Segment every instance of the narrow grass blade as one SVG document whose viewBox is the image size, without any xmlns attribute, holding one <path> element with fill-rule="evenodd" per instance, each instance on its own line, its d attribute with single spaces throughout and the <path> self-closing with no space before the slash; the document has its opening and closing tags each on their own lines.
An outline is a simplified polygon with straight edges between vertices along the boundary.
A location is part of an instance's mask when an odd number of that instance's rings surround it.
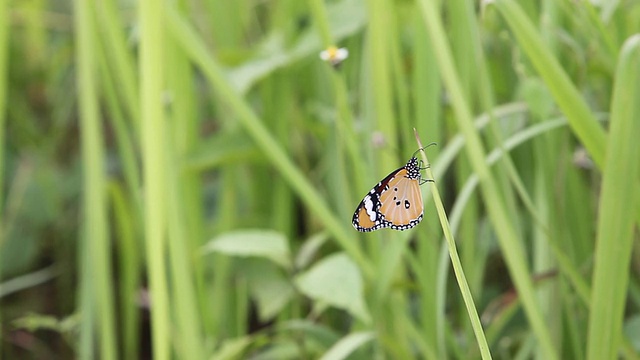
<svg viewBox="0 0 640 360">
<path fill-rule="evenodd" d="M 144 181 L 145 217 L 144 221 L 149 288 L 152 300 L 151 319 L 152 346 L 154 358 L 161 360 L 168 360 L 170 356 L 170 318 L 171 312 L 166 274 L 167 267 L 166 256 L 166 242 L 165 165 L 164 153 L 166 126 L 163 105 L 164 75 L 164 3 L 151 0 L 140 0 L 139 5 L 139 19 L 141 27 L 140 52 L 140 77 L 142 157 Z"/>
<path fill-rule="evenodd" d="M 203 351 L 202 318 L 199 314 L 196 292 L 195 279 L 195 263 L 192 259 L 193 255 L 192 245 L 187 227 L 185 203 L 182 193 L 183 188 L 181 181 L 181 164 L 178 159 L 175 141 L 169 135 L 166 139 L 166 172 L 165 181 L 167 198 L 168 256 L 171 278 L 173 321 L 177 330 L 174 336 L 178 357 L 198 359 L 205 357 Z"/>
<path fill-rule="evenodd" d="M 622 326 L 629 275 L 629 265 L 633 248 L 634 227 L 640 196 L 640 192 L 637 184 L 640 167 L 640 149 L 637 145 L 637 136 L 640 132 L 640 104 L 637 100 L 640 96 L 640 35 L 635 35 L 625 42 L 622 49 L 616 73 L 615 84 L 612 100 L 610 131 L 605 165 L 603 172 L 602 190 L 600 199 L 592 293 L 592 304 L 590 309 L 587 359 L 614 359 L 622 341 Z"/>
<path fill-rule="evenodd" d="M 0 299 L 17 292 L 36 286 L 52 279 L 59 275 L 59 270 L 54 266 L 49 266 L 49 267 L 23 275 L 3 281 L 0 285 Z"/>
<path fill-rule="evenodd" d="M 457 250 L 453 236 L 451 231 L 443 204 L 436 186 L 432 186 L 432 193 L 437 211 L 448 247 L 448 251 L 460 291 L 464 301 L 465 307 L 475 335 L 482 358 L 486 360 L 492 358 L 483 328 L 466 278 Z M 428 169 L 427 174 L 431 175 Z"/>
<path fill-rule="evenodd" d="M 482 327 L 471 292 L 468 285 L 461 262 L 458 255 L 455 241 L 452 234 L 444 207 L 435 183 L 430 185 L 434 202 L 449 249 L 449 253 L 454 271 L 475 335 L 483 359 L 492 359 L 491 355 Z M 426 172 L 427 177 L 433 179 L 433 174 L 428 166 Z M 421 151 L 425 163 L 430 164 L 424 151 Z M 419 140 L 417 145 L 420 149 L 424 149 Z"/>
<path fill-rule="evenodd" d="M 79 101 L 84 191 L 83 197 L 84 225 L 80 240 L 82 252 L 90 261 L 81 263 L 82 284 L 91 288 L 95 294 L 88 294 L 82 288 L 81 297 L 88 297 L 96 303 L 91 309 L 82 308 L 83 315 L 97 320 L 100 358 L 107 360 L 117 358 L 117 349 L 113 293 L 113 286 L 111 278 L 112 271 L 110 258 L 107 223 L 106 184 L 104 169 L 104 149 L 98 105 L 95 39 L 96 35 L 93 3 L 80 0 L 74 3 L 76 14 L 76 32 L 78 48 L 77 52 Z M 89 303 L 85 300 L 81 300 L 82 306 Z M 88 343 L 91 341 L 84 338 L 82 342 Z M 82 336 L 91 337 L 91 333 Z"/>
<path fill-rule="evenodd" d="M 386 1 L 368 1 L 368 7 L 370 20 L 369 27 L 369 46 L 371 67 L 368 76 L 374 85 L 370 90 L 371 100 L 368 105 L 372 107 L 370 114 L 374 120 L 368 127 L 378 129 L 383 136 L 387 146 L 392 149 L 398 148 L 395 123 L 388 120 L 394 118 L 392 86 L 390 70 L 390 54 L 392 50 L 390 45 L 391 19 L 392 14 L 391 3 Z M 382 151 L 376 154 L 378 164 L 382 168 L 393 168 L 398 164 L 397 154 Z"/>
<path fill-rule="evenodd" d="M 139 358 L 140 341 L 139 328 L 140 313 L 139 304 L 133 301 L 139 294 L 141 279 L 141 272 L 143 268 L 142 243 L 137 241 L 139 231 L 138 222 L 141 217 L 134 215 L 138 209 L 136 199 L 127 199 L 125 192 L 118 183 L 112 182 L 109 186 L 109 198 L 113 208 L 114 236 L 117 240 L 114 246 L 120 251 L 116 251 L 117 265 L 117 271 L 120 277 L 120 283 L 118 287 L 120 320 L 119 331 L 122 335 L 123 342 L 122 347 L 122 358 Z"/>
<path fill-rule="evenodd" d="M 9 43 L 8 41 L 9 37 L 10 24 L 9 17 L 9 1 L 5 0 L 0 0 L 0 174 L 4 174 L 4 165 L 5 136 L 5 126 L 7 110 L 6 106 L 7 104 L 8 75 Z M 0 215 L 4 214 L 4 197 L 2 192 L 0 192 Z M 4 189 L 4 177 L 0 177 L 0 189 Z"/>
</svg>

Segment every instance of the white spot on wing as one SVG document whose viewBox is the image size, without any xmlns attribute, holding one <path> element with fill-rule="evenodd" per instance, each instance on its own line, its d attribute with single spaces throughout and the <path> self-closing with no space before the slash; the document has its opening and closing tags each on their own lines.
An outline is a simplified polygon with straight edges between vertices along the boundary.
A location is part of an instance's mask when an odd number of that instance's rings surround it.
<svg viewBox="0 0 640 360">
<path fill-rule="evenodd" d="M 375 222 L 377 214 L 376 213 L 374 209 L 374 205 L 369 195 L 367 195 L 364 200 L 364 206 L 367 214 L 369 215 L 370 221 Z"/>
</svg>

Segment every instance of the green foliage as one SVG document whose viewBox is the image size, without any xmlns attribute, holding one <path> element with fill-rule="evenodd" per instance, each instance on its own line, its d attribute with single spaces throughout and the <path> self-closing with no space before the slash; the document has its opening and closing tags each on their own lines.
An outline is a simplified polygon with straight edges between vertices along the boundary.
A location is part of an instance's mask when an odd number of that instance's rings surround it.
<svg viewBox="0 0 640 360">
<path fill-rule="evenodd" d="M 371 317 L 366 307 L 364 300 L 362 279 L 356 265 L 344 254 L 339 253 L 327 257 L 306 272 L 299 275 L 295 280 L 296 285 L 303 294 L 321 303 L 347 310 L 355 317 L 367 324 L 371 322 Z"/>
<path fill-rule="evenodd" d="M 247 256 L 264 257 L 285 268 L 291 268 L 290 254 L 286 237 L 278 232 L 267 230 L 243 230 L 224 234 L 210 241 L 204 248 L 204 252 L 216 252 L 230 256 Z"/>
<path fill-rule="evenodd" d="M 150 357 L 161 359 L 445 359 L 502 358 L 577 359 L 640 358 L 638 226 L 640 222 L 640 155 L 636 142 L 640 129 L 640 21 L 640 4 L 633 1 L 589 2 L 496 0 L 480 4 L 469 1 L 288 0 L 280 1 L 56 1 L 0 1 L 0 357 L 8 358 L 132 359 Z M 353 208 L 378 180 L 405 162 L 421 143 L 438 142 L 421 156 L 431 167 L 424 172 L 425 219 L 413 230 L 358 233 L 350 225 Z M 321 60 L 319 53 L 333 46 L 347 49 L 350 55 L 337 66 Z"/>
</svg>

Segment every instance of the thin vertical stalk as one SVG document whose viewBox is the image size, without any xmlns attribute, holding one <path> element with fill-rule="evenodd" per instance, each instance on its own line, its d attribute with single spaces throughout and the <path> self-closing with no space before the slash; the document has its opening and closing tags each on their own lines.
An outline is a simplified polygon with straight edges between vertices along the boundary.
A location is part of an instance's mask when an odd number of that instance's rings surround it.
<svg viewBox="0 0 640 360">
<path fill-rule="evenodd" d="M 5 221 L 4 212 L 5 214 L 4 193 L 4 177 L 5 164 L 4 160 L 5 150 L 5 129 L 7 108 L 6 110 L 8 88 L 7 79 L 8 59 L 9 47 L 8 49 L 9 17 L 9 8 L 7 0 L 0 0 L 0 219 L 3 219 L 4 221 L 0 221 L 0 246 L 3 244 L 5 231 L 3 226 Z M 0 312 L 0 321 L 2 321 L 2 312 Z M 0 353 L 2 353 L 2 346 L 0 343 Z M 0 279 L 2 275 L 0 271 Z"/>
<path fill-rule="evenodd" d="M 79 103 L 83 173 L 83 199 L 84 225 L 80 243 L 82 252 L 91 263 L 81 262 L 82 286 L 91 286 L 93 294 L 89 294 L 85 289 L 81 289 L 81 297 L 89 296 L 97 304 L 90 309 L 84 308 L 83 316 L 92 317 L 97 321 L 100 353 L 100 358 L 108 360 L 116 358 L 115 318 L 114 311 L 110 256 L 107 226 L 106 184 L 104 170 L 104 146 L 102 140 L 98 106 L 96 61 L 95 56 L 95 35 L 93 2 L 79 0 L 74 3 L 76 14 L 76 31 L 78 75 Z M 87 305 L 86 301 L 81 300 L 81 304 Z M 91 311 L 96 311 L 94 316 Z"/>
<path fill-rule="evenodd" d="M 456 244 L 452 234 L 444 207 L 437 187 L 434 182 L 430 187 L 434 202 L 449 249 L 449 253 L 454 271 L 468 314 L 480 351 L 482 359 L 492 359 L 486 339 L 476 308 L 471 292 L 469 288 L 463 268 L 457 252 Z M 430 164 L 424 150 L 420 150 L 425 164 Z M 429 179 L 433 179 L 433 175 L 431 169 L 427 166 L 426 173 Z M 417 133 L 414 128 L 419 149 L 424 149 L 422 144 L 418 137 Z"/>
<path fill-rule="evenodd" d="M 168 360 L 170 356 L 170 347 L 169 320 L 170 312 L 166 273 L 166 233 L 165 188 L 164 184 L 165 174 L 164 152 L 165 118 L 163 109 L 164 61 L 164 26 L 164 3 L 152 0 L 141 0 L 139 4 L 139 12 L 141 28 L 140 53 L 141 127 L 145 209 L 145 234 L 149 283 L 151 298 L 151 316 L 152 346 L 154 357 L 160 360 Z"/>
<path fill-rule="evenodd" d="M 89 275 L 92 273 L 91 258 L 89 254 L 88 241 L 80 241 L 78 247 L 78 261 L 80 274 L 86 274 L 86 276 L 81 276 L 79 280 L 78 303 L 82 314 L 82 318 L 79 327 L 79 338 L 77 352 L 79 359 L 84 360 L 96 359 L 95 348 L 96 346 L 94 337 L 95 315 L 94 305 L 95 301 L 94 299 L 96 295 L 93 290 L 93 282 Z M 83 226 L 82 232 L 85 233 L 86 231 Z"/>
<path fill-rule="evenodd" d="M 292 129 L 289 121 L 284 119 L 291 119 L 292 106 L 289 98 L 281 95 L 292 93 L 292 82 L 289 76 L 277 73 L 272 76 L 269 82 L 264 84 L 263 88 L 264 108 L 264 114 L 270 118 L 267 120 L 273 124 L 274 135 L 287 151 L 291 151 L 291 143 Z M 292 203 L 293 196 L 290 189 L 282 179 L 274 179 L 272 186 L 272 191 L 270 200 L 272 209 L 272 217 L 270 221 L 273 225 L 273 228 L 286 234 L 288 239 L 296 235 L 292 232 L 294 221 L 293 211 L 294 207 Z"/>
<path fill-rule="evenodd" d="M 108 52 L 102 49 L 98 53 L 98 62 L 100 69 L 102 90 L 105 98 L 106 106 L 110 114 L 109 120 L 114 131 L 118 150 L 122 164 L 122 170 L 128 190 L 132 197 L 137 210 L 134 216 L 141 219 L 142 215 L 142 200 L 140 188 L 141 183 L 140 174 L 136 157 L 134 134 L 132 134 L 134 128 L 127 125 L 124 104 L 118 100 L 118 83 L 114 76 L 117 71 L 110 70 L 107 64 L 107 57 L 102 55 Z"/>
<path fill-rule="evenodd" d="M 542 274 L 553 270 L 557 265 L 553 255 L 553 246 L 557 247 L 557 243 L 551 244 L 552 239 L 558 239 L 554 220 L 557 216 L 554 204 L 553 183 L 554 179 L 557 175 L 554 170 L 558 165 L 560 157 L 556 156 L 559 137 L 546 134 L 533 140 L 532 149 L 535 155 L 533 181 L 534 179 L 534 199 L 540 224 L 533 229 L 533 244 L 532 268 L 535 273 Z M 542 283 L 537 289 L 539 302 L 545 317 L 550 326 L 550 330 L 557 347 L 562 347 L 563 337 L 562 325 L 560 324 L 563 307 L 556 304 L 561 303 L 559 282 Z M 555 54 L 557 53 L 558 43 L 556 35 L 561 19 L 557 1 L 547 0 L 542 2 L 540 21 L 540 27 L 545 44 Z M 537 108 L 532 104 L 532 118 L 542 122 L 551 115 L 543 108 Z M 542 355 L 538 354 L 537 359 L 543 359 Z"/>
<path fill-rule="evenodd" d="M 205 358 L 203 350 L 201 318 L 197 315 L 198 311 L 194 279 L 194 268 L 192 258 L 196 252 L 192 248 L 189 240 L 185 216 L 184 202 L 181 195 L 182 190 L 180 181 L 181 177 L 181 164 L 177 159 L 174 143 L 168 135 L 167 140 L 168 145 L 165 154 L 167 161 L 166 181 L 168 202 L 168 243 L 170 271 L 172 277 L 173 307 L 176 326 L 179 330 L 176 335 L 176 349 L 180 358 L 201 359 Z"/>
<path fill-rule="evenodd" d="M 187 170 L 183 165 L 183 160 L 198 144 L 197 97 L 192 86 L 193 70 L 186 55 L 172 39 L 166 42 L 166 68 L 171 70 L 166 72 L 168 87 L 173 95 L 171 125 L 171 134 L 166 137 L 166 180 L 168 209 L 168 248 L 172 279 L 172 288 L 175 313 L 174 317 L 176 325 L 180 330 L 178 352 L 181 358 L 204 358 L 202 335 L 206 318 L 197 314 L 206 314 L 208 299 L 203 288 L 205 279 L 203 257 L 195 255 L 203 240 L 201 215 L 201 207 L 195 196 L 200 193 L 198 174 Z M 173 9 L 183 12 L 187 12 L 185 1 L 180 1 Z"/>
<path fill-rule="evenodd" d="M 4 170 L 5 166 L 4 161 L 5 145 L 5 131 L 7 108 L 8 84 L 7 80 L 8 68 L 9 48 L 8 43 L 10 27 L 9 16 L 9 9 L 8 0 L 0 0 L 0 174 L 4 174 Z M 4 191 L 0 191 L 0 219 L 4 213 Z M 0 189 L 4 189 L 4 176 L 0 176 Z M 3 232 L 0 228 L 0 234 Z M 0 238 L 0 244 L 3 242 Z"/>
<path fill-rule="evenodd" d="M 327 12 L 323 0 L 309 0 L 309 5 L 311 13 L 315 20 L 315 24 L 318 28 L 321 40 L 321 42 L 325 48 L 334 45 L 333 37 L 330 30 Z"/>
<path fill-rule="evenodd" d="M 427 137 L 431 141 L 442 144 L 441 89 L 441 82 L 433 49 L 419 11 L 414 11 L 412 18 L 414 33 L 414 63 L 419 65 L 414 68 L 412 74 L 412 91 L 409 95 L 412 99 L 415 124 L 419 134 Z M 444 293 L 445 287 L 435 287 L 436 295 L 432 292 L 437 281 L 438 264 L 438 255 L 441 244 L 432 239 L 440 238 L 440 234 L 427 234 L 423 232 L 417 232 L 418 260 L 414 263 L 418 265 L 414 270 L 417 275 L 421 290 L 420 303 L 420 325 L 423 337 L 426 343 L 433 347 L 438 354 L 437 358 L 447 358 L 444 336 L 445 332 L 439 330 L 444 328 L 445 312 L 439 312 L 438 301 L 444 298 Z M 432 215 L 436 213 L 433 202 L 425 200 L 425 226 L 430 229 L 439 229 L 437 218 Z M 430 150 L 433 159 L 437 159 L 440 149 L 433 146 Z M 434 355 L 428 358 L 436 358 Z"/>
<path fill-rule="evenodd" d="M 139 135 L 140 125 L 139 121 L 140 115 L 139 98 L 136 96 L 139 91 L 139 87 L 133 56 L 127 49 L 127 38 L 123 30 L 124 29 L 123 22 L 117 9 L 117 0 L 96 1 L 98 7 L 97 10 L 100 15 L 97 24 L 103 37 L 104 51 L 104 55 L 102 61 L 111 66 L 110 71 L 110 75 L 115 78 L 118 88 L 119 99 L 123 104 L 129 116 L 125 119 L 129 119 L 134 131 L 135 135 Z"/>
<path fill-rule="evenodd" d="M 390 121 L 395 117 L 392 104 L 393 98 L 390 68 L 391 52 L 388 26 L 391 26 L 391 13 L 390 9 L 392 5 L 389 0 L 370 0 L 368 3 L 370 20 L 367 44 L 370 48 L 370 57 L 371 67 L 369 75 L 374 86 L 372 90 L 373 112 L 375 118 L 373 129 L 383 134 L 386 148 L 391 149 L 397 149 L 397 130 L 395 126 L 395 121 Z M 379 169 L 391 169 L 396 167 L 398 163 L 397 155 L 391 151 L 381 151 L 376 156 Z"/>
<path fill-rule="evenodd" d="M 131 300 L 136 298 L 140 288 L 143 260 L 140 252 L 142 244 L 136 241 L 138 237 L 140 214 L 136 214 L 139 210 L 138 204 L 133 200 L 125 195 L 126 192 L 120 184 L 113 182 L 109 184 L 109 195 L 113 209 L 114 237 L 117 241 L 116 245 L 118 250 L 118 270 L 120 281 L 119 287 L 120 311 L 119 333 L 122 334 L 122 359 L 135 359 L 140 358 L 140 337 L 139 324 L 140 316 L 139 305 Z"/>
</svg>

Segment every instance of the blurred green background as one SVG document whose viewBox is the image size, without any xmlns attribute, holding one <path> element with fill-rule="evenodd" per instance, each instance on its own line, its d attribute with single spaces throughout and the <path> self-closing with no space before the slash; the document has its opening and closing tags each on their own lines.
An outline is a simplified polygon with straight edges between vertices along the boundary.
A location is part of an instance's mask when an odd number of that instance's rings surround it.
<svg viewBox="0 0 640 360">
<path fill-rule="evenodd" d="M 474 359 L 640 359 L 640 259 L 638 250 L 640 209 L 640 1 L 614 1 L 312 0 L 88 1 L 0 0 L 0 356 L 7 359 Z M 436 180 L 422 186 L 426 217 L 415 229 L 360 234 L 350 224 L 357 202 L 385 175 L 403 165 L 417 148 L 414 127 L 424 144 L 438 142 L 426 151 L 431 167 L 424 177 Z M 333 46 L 348 49 L 349 55 L 338 67 L 322 60 L 319 53 Z"/>
</svg>

